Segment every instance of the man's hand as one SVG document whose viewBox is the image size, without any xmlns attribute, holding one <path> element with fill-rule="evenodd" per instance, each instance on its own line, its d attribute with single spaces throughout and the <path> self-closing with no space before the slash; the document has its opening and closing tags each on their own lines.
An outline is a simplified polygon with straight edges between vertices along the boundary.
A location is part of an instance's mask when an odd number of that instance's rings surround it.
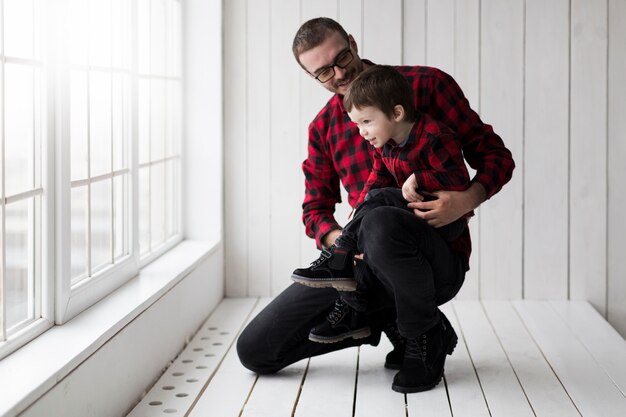
<svg viewBox="0 0 626 417">
<path fill-rule="evenodd" d="M 414 172 L 404 183 L 402 186 L 402 194 L 404 199 L 410 202 L 419 202 L 423 201 L 423 196 L 418 193 L 417 190 L 419 186 Z"/>
<path fill-rule="evenodd" d="M 325 235 L 324 235 L 322 239 L 322 244 L 324 248 L 328 248 L 333 245 L 335 241 L 341 234 L 341 230 L 339 229 L 334 229 L 329 232 Z"/>
<path fill-rule="evenodd" d="M 436 196 L 437 200 L 412 202 L 408 204 L 408 207 L 414 210 L 415 215 L 423 219 L 430 225 L 436 228 L 444 226 L 456 220 L 466 213 L 478 207 L 486 198 L 486 192 L 483 186 L 476 182 L 471 187 L 464 191 L 437 191 L 429 194 Z"/>
</svg>

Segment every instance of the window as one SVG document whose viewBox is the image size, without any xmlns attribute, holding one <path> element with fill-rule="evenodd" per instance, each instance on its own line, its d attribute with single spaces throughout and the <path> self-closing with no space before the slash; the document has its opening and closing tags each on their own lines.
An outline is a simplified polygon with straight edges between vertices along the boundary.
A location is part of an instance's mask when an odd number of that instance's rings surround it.
<svg viewBox="0 0 626 417">
<path fill-rule="evenodd" d="M 139 121 L 139 216 L 139 247 L 142 258 L 146 259 L 159 252 L 159 248 L 175 236 L 180 227 L 180 170 L 181 94 L 182 90 L 180 40 L 180 4 L 175 1 L 159 1 L 139 0 L 138 7 L 138 71 Z"/>
<path fill-rule="evenodd" d="M 45 102 L 45 95 L 42 87 L 44 75 L 40 37 L 41 5 L 36 1 L 3 0 L 0 12 L 3 30 L 0 36 L 0 126 L 1 130 L 0 151 L 0 342 L 13 336 L 41 316 L 42 236 L 42 197 L 43 193 L 42 172 L 42 134 L 45 124 L 42 107 Z"/>
<path fill-rule="evenodd" d="M 181 240 L 181 52 L 181 13 L 179 0 L 0 0 L 0 217 L 0 358 L 55 323 L 62 324 L 112 291 L 138 272 L 140 267 L 158 256 Z"/>
</svg>

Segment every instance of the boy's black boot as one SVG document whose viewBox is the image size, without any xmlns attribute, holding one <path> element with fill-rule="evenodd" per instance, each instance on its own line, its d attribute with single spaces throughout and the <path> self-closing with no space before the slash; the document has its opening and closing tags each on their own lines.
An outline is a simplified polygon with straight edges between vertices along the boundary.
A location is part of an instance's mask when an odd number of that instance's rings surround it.
<svg viewBox="0 0 626 417">
<path fill-rule="evenodd" d="M 403 393 L 411 393 L 429 390 L 437 385 L 443 377 L 446 355 L 452 353 L 458 341 L 458 337 L 446 320 L 441 319 L 435 326 L 423 334 L 415 338 L 408 338 L 406 342 L 405 355 L 401 369 L 395 376 L 392 386 L 392 390 Z"/>
<path fill-rule="evenodd" d="M 323 250 L 319 258 L 313 262 L 309 268 L 300 268 L 295 270 L 292 274 L 292 280 L 296 282 L 310 287 L 321 288 L 332 287 L 340 291 L 355 291 L 357 286 L 354 276 L 353 259 L 353 252 L 333 245 L 327 250 Z"/>
<path fill-rule="evenodd" d="M 393 350 L 386 355 L 384 367 L 388 369 L 398 370 L 401 369 L 405 352 L 405 339 L 399 332 L 397 326 L 393 323 L 388 323 L 383 326 L 383 331 L 393 345 Z"/>
<path fill-rule="evenodd" d="M 384 325 L 383 330 L 393 345 L 394 349 L 386 355 L 385 364 L 385 368 L 396 370 L 401 369 L 405 351 L 405 339 L 399 332 L 397 326 L 393 323 L 388 323 Z M 457 336 L 449 321 L 443 312 L 439 311 L 440 316 L 445 326 L 444 335 L 444 341 L 449 340 L 454 340 L 453 346 L 447 350 L 447 354 L 451 355 L 456 345 Z"/>
<path fill-rule="evenodd" d="M 328 315 L 325 321 L 312 328 L 309 335 L 309 340 L 320 343 L 336 343 L 350 337 L 357 339 L 365 338 L 371 335 L 371 330 L 366 320 L 365 314 L 360 313 L 353 309 L 341 299 L 337 299 L 334 308 Z"/>
</svg>

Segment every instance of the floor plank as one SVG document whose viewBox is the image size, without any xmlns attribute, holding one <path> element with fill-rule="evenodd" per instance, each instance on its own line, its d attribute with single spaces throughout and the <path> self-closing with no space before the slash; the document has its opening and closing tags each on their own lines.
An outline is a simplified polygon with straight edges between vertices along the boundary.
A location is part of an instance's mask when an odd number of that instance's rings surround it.
<svg viewBox="0 0 626 417">
<path fill-rule="evenodd" d="M 341 416 L 351 416 L 354 402 L 354 393 L 357 369 L 358 348 L 350 348 L 311 358 L 304 385 L 294 415 L 298 417 Z"/>
<path fill-rule="evenodd" d="M 444 381 L 442 380 L 436 387 L 428 391 L 418 393 L 406 394 L 407 401 L 408 417 L 452 417 L 451 411 L 446 388 Z"/>
<path fill-rule="evenodd" d="M 304 385 L 296 408 L 295 417 L 345 416 L 352 416 L 357 368 L 358 348 L 349 348 L 323 355 L 311 358 Z"/>
<path fill-rule="evenodd" d="M 485 314 L 479 301 L 457 301 L 452 305 L 455 311 L 481 384 L 490 413 L 494 417 L 519 417 L 534 416 L 525 394 Z"/>
<path fill-rule="evenodd" d="M 386 369 L 383 365 L 386 353 L 392 349 L 391 344 L 384 335 L 378 347 L 367 345 L 359 347 L 359 369 L 354 417 L 406 417 L 405 395 L 392 391 L 391 386 L 395 371 Z"/>
<path fill-rule="evenodd" d="M 510 361 L 532 407 L 537 416 L 570 417 L 580 415 L 565 390 L 545 359 L 510 302 L 506 301 L 482 301 L 483 305 L 490 321 L 507 356 Z"/>
<path fill-rule="evenodd" d="M 621 392 L 601 368 L 591 354 L 572 332 L 562 319 L 558 316 L 546 301 L 533 301 L 526 300 L 512 302 L 550 364 L 580 412 L 584 416 L 618 417 L 626 415 L 626 400 Z"/>
<path fill-rule="evenodd" d="M 274 415 L 277 416 L 291 416 L 298 398 L 308 362 L 308 360 L 302 360 L 286 368 L 275 374 L 259 376 L 247 402 L 244 407 L 241 417 L 265 417 Z"/>
<path fill-rule="evenodd" d="M 462 329 L 459 325 L 454 311 L 451 304 L 447 304 L 441 307 L 441 309 L 450 321 L 459 338 L 458 344 L 453 354 L 447 358 L 446 362 L 445 373 L 446 384 L 450 399 L 450 405 L 454 417 L 488 417 L 490 416 L 480 384 L 464 338 Z"/>
<path fill-rule="evenodd" d="M 581 301 L 554 301 L 549 303 L 565 321 L 568 326 L 576 336 L 587 348 L 604 370 L 625 395 L 626 391 L 626 341 L 589 303 Z"/>
</svg>

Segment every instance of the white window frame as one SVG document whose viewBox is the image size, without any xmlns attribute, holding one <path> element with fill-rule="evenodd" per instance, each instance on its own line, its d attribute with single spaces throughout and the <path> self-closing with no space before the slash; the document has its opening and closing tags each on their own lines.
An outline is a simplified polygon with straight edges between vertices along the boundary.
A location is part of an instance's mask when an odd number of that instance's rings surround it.
<svg viewBox="0 0 626 417">
<path fill-rule="evenodd" d="M 159 257 L 183 240 L 183 206 L 178 206 L 175 220 L 177 233 L 168 238 L 154 251 L 140 258 L 139 243 L 139 222 L 138 201 L 139 197 L 138 124 L 138 100 L 137 29 L 137 0 L 132 0 L 131 23 L 132 52 L 131 75 L 131 127 L 129 173 L 129 235 L 130 255 L 72 286 L 71 267 L 71 192 L 72 188 L 70 142 L 70 70 L 67 66 L 67 48 L 42 45 L 49 39 L 61 40 L 68 35 L 61 19 L 67 11 L 68 0 L 53 2 L 41 1 L 41 17 L 47 12 L 47 24 L 41 28 L 42 47 L 45 55 L 42 59 L 41 101 L 42 136 L 41 141 L 42 181 L 41 188 L 11 198 L 24 198 L 39 193 L 41 201 L 41 280 L 39 288 L 41 318 L 35 320 L 3 341 L 0 333 L 0 360 L 54 325 L 64 323 L 112 292 L 138 273 L 141 268 Z M 177 154 L 178 162 L 178 191 L 182 201 L 183 155 L 183 128 L 179 124 L 177 132 L 180 138 Z M 0 237 L 2 240 L 6 229 L 4 212 L 6 204 L 4 178 L 0 182 Z M 5 296 L 3 288 L 4 277 L 0 275 L 0 320 L 6 320 L 3 300 Z M 4 270 L 6 254 L 5 242 L 1 240 L 0 273 Z M 178 78 L 181 82 L 179 91 L 182 106 L 183 80 L 182 72 Z M 4 0 L 0 0 L 0 22 L 3 18 Z M 4 86 L 0 84 L 0 97 L 4 101 Z M 4 68 L 0 65 L 0 80 L 4 80 Z M 178 58 L 182 68 L 183 57 L 179 54 Z M 0 30 L 0 48 L 4 39 Z M 4 157 L 3 145 L 0 149 L 0 157 Z M 183 39 L 178 38 L 181 48 Z M 182 31 L 182 20 L 178 28 Z"/>
<path fill-rule="evenodd" d="M 40 68 L 42 76 L 40 82 L 41 104 L 41 125 L 40 154 L 42 184 L 37 188 L 11 196 L 6 196 L 4 164 L 0 178 L 0 317 L 2 321 L 0 328 L 0 359 L 22 346 L 54 325 L 54 275 L 53 271 L 54 259 L 50 237 L 54 230 L 54 190 L 52 186 L 51 167 L 49 155 L 54 146 L 53 138 L 50 134 L 52 123 L 48 110 L 50 99 L 48 88 L 50 81 L 47 66 L 50 57 L 41 55 L 40 62 L 6 58 L 4 54 L 4 31 L 0 31 L 0 54 L 4 63 L 20 62 Z M 41 263 L 39 267 L 39 282 L 35 282 L 35 317 L 41 316 L 14 332 L 8 340 L 6 336 L 6 328 L 4 280 L 4 273 L 6 266 L 6 249 L 4 239 L 6 231 L 5 208 L 7 204 L 33 197 L 40 196 L 40 224 L 39 231 L 40 247 L 31 248 L 31 256 L 39 256 Z M 0 131 L 2 136 L 0 142 L 0 161 L 4 160 L 5 153 L 4 120 L 5 95 L 4 80 L 4 65 L 0 65 Z M 47 29 L 41 26 L 41 47 L 46 55 L 49 51 L 44 33 Z M 4 22 L 4 1 L 0 0 L 0 22 Z M 45 1 L 40 3 L 40 16 L 45 14 L 47 9 Z"/>
<path fill-rule="evenodd" d="M 56 275 L 61 278 L 57 284 L 55 295 L 55 323 L 63 324 L 113 291 L 137 274 L 139 269 L 137 250 L 133 245 L 130 255 L 72 286 L 71 267 L 71 193 L 72 187 L 70 141 L 70 83 L 69 79 L 71 70 L 68 65 L 67 47 L 63 49 L 63 57 L 58 49 L 56 53 L 57 63 L 55 70 L 55 127 L 54 136 L 58 138 L 55 158 L 57 167 L 55 172 L 57 201 L 56 210 L 56 220 L 59 232 L 56 236 Z M 132 160 L 129 181 L 131 199 L 129 212 L 131 225 L 135 225 L 138 219 L 135 197 L 137 186 L 137 176 L 134 167 L 136 161 Z M 132 28 L 131 39 L 132 49 L 131 56 L 135 56 L 136 42 L 136 3 L 134 0 L 131 15 Z M 134 160 L 135 151 L 136 133 L 133 128 L 131 135 L 131 155 Z M 68 35 L 64 27 L 57 31 L 57 39 L 67 40 Z M 133 104 L 131 108 L 131 125 L 136 126 L 136 110 Z M 129 231 L 129 239 L 132 245 L 136 231 L 133 226 Z M 136 76 L 131 76 L 131 95 L 135 94 L 134 87 Z M 68 7 L 68 2 L 64 0 L 57 10 L 61 10 Z M 132 63 L 130 73 L 136 73 Z M 136 103 L 134 96 L 130 103 Z"/>
</svg>

